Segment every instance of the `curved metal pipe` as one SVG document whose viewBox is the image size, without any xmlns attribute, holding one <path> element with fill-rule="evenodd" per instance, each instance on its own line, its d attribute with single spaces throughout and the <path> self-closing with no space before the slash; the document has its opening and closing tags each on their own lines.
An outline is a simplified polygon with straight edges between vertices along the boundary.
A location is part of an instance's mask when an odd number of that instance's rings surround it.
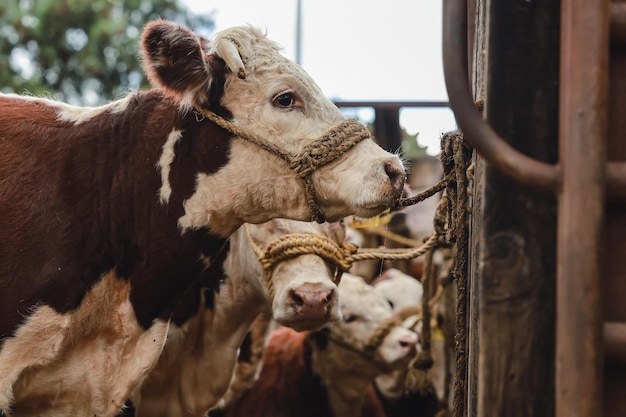
<svg viewBox="0 0 626 417">
<path fill-rule="evenodd" d="M 443 60 L 444 74 L 450 105 L 455 115 L 457 122 L 463 133 L 465 138 L 490 165 L 521 183 L 556 192 L 560 189 L 561 179 L 559 166 L 538 161 L 523 154 L 512 147 L 496 134 L 494 130 L 483 120 L 482 115 L 477 109 L 473 101 L 468 82 L 467 45 L 467 0 L 443 0 Z"/>
</svg>

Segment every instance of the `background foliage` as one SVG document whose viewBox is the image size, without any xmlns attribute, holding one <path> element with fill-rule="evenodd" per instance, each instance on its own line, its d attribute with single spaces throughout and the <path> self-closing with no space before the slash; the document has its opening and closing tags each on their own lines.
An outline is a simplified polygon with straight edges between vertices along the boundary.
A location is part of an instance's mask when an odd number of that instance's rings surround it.
<svg viewBox="0 0 626 417">
<path fill-rule="evenodd" d="M 138 56 L 138 41 L 143 25 L 150 20 L 161 18 L 177 22 L 207 36 L 211 34 L 214 27 L 213 15 L 196 15 L 177 0 L 4 0 L 0 5 L 0 90 L 4 92 L 29 93 L 39 96 L 43 95 L 74 104 L 102 104 L 130 90 L 147 87 Z"/>
</svg>

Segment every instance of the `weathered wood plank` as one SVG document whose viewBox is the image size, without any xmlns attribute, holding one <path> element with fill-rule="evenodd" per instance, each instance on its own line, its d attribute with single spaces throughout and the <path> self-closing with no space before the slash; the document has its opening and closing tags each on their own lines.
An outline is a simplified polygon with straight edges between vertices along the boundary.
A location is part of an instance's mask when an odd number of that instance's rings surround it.
<svg viewBox="0 0 626 417">
<path fill-rule="evenodd" d="M 473 216 L 474 251 L 472 279 L 478 280 L 478 315 L 469 316 L 474 320 L 478 319 L 478 333 L 477 406 L 471 416 L 544 417 L 554 415 L 554 362 L 556 239 L 556 200 L 554 196 L 519 185 L 483 164 L 477 164 L 477 176 L 482 178 L 474 192 L 482 197 L 475 200 Z M 492 127 L 513 146 L 528 155 L 543 161 L 553 163 L 557 160 L 558 116 L 558 77 L 559 3 L 554 1 L 514 2 L 493 0 L 489 11 L 488 82 L 485 103 L 487 118 Z"/>
</svg>

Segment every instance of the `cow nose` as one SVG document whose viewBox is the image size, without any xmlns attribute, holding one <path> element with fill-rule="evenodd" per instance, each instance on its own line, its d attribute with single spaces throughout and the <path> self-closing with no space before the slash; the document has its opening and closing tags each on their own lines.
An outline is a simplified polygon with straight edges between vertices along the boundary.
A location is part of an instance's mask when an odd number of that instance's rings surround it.
<svg viewBox="0 0 626 417">
<path fill-rule="evenodd" d="M 297 311 L 303 318 L 314 319 L 323 318 L 327 316 L 330 310 L 329 308 L 334 300 L 335 294 L 334 290 L 329 288 L 318 288 L 311 286 L 307 286 L 307 284 L 291 290 L 289 294 L 290 301 Z"/>
<path fill-rule="evenodd" d="M 390 180 L 393 187 L 398 193 L 402 192 L 403 188 L 406 178 L 406 173 L 404 169 L 400 163 L 397 159 L 393 159 L 385 162 L 384 166 L 385 172 Z"/>
<path fill-rule="evenodd" d="M 417 341 L 418 343 L 418 338 L 417 334 L 413 333 L 414 334 L 408 334 L 401 337 L 398 341 L 399 344 L 402 349 L 408 352 L 410 351 L 414 351 L 416 349 Z"/>
</svg>

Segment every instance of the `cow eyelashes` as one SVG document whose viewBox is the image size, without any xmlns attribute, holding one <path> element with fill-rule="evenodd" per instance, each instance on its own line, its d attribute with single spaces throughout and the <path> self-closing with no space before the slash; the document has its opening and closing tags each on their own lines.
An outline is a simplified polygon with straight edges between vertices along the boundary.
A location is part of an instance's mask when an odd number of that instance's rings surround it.
<svg viewBox="0 0 626 417">
<path fill-rule="evenodd" d="M 277 95 L 273 98 L 273 102 L 274 106 L 284 109 L 303 109 L 304 105 L 302 101 L 295 93 L 291 92 L 284 92 Z"/>
</svg>

